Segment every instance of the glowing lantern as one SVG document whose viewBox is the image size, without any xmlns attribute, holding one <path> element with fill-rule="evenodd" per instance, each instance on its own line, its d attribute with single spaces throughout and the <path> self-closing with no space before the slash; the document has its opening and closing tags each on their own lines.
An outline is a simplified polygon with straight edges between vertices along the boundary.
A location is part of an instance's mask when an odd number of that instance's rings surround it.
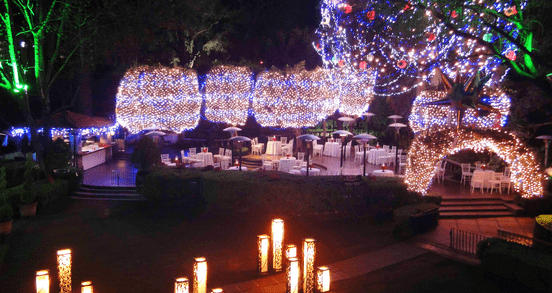
<svg viewBox="0 0 552 293">
<path fill-rule="evenodd" d="M 187 277 L 182 277 L 175 279 L 175 293 L 189 293 L 189 281 Z"/>
<path fill-rule="evenodd" d="M 261 274 L 266 274 L 268 271 L 268 261 L 269 241 L 270 237 L 267 235 L 259 235 L 257 245 L 258 243 L 258 272 Z"/>
<path fill-rule="evenodd" d="M 345 64 L 344 60 L 339 60 L 338 65 L 339 67 L 343 67 Z"/>
<path fill-rule="evenodd" d="M 430 42 L 435 40 L 436 39 L 436 35 L 433 33 L 429 33 L 428 36 L 428 41 L 430 41 Z"/>
<path fill-rule="evenodd" d="M 287 281 L 286 292 L 289 293 L 299 293 L 299 260 L 296 258 L 291 258 L 290 257 L 289 262 L 287 269 Z"/>
<path fill-rule="evenodd" d="M 316 249 L 315 248 L 316 240 L 309 238 L 303 240 L 303 279 L 304 277 L 303 284 L 303 293 L 312 293 L 314 289 L 314 280 L 315 282 L 314 273 L 314 265 Z"/>
<path fill-rule="evenodd" d="M 212 289 L 211 292 L 212 293 L 223 293 L 223 289 L 221 288 L 214 288 L 216 289 Z"/>
<path fill-rule="evenodd" d="M 194 280 L 193 293 L 206 293 L 207 291 L 207 263 L 205 258 L 203 257 L 197 257 L 199 258 L 195 258 L 194 269 Z"/>
<path fill-rule="evenodd" d="M 276 271 L 282 271 L 282 250 L 284 234 L 284 221 L 281 219 L 274 219 L 272 222 L 272 237 L 273 259 L 273 269 Z"/>
<path fill-rule="evenodd" d="M 367 18 L 370 20 L 374 20 L 375 18 L 375 11 L 373 10 L 368 12 L 367 13 Z"/>
<path fill-rule="evenodd" d="M 366 61 L 363 61 L 359 62 L 359 68 L 362 69 L 366 69 L 367 65 L 367 62 Z"/>
<path fill-rule="evenodd" d="M 81 283 L 81 293 L 93 293 L 93 289 L 92 282 L 90 281 L 86 281 Z"/>
<path fill-rule="evenodd" d="M 42 271 L 37 271 L 36 276 L 36 292 L 39 293 L 49 293 L 49 287 L 50 283 L 49 276 L 49 271 L 47 270 L 40 270 Z"/>
<path fill-rule="evenodd" d="M 513 7 L 510 7 L 504 10 L 504 14 L 509 17 L 510 16 L 514 15 L 518 13 L 516 6 L 511 6 Z"/>
<path fill-rule="evenodd" d="M 286 259 L 294 258 L 297 257 L 297 249 L 296 245 L 292 244 L 288 244 L 290 245 L 286 245 Z"/>
<path fill-rule="evenodd" d="M 65 249 L 63 250 L 58 250 L 57 253 L 58 275 L 59 280 L 60 284 L 60 293 L 72 293 L 71 266 L 71 249 Z"/>
<path fill-rule="evenodd" d="M 483 36 L 483 40 L 487 42 L 491 42 L 492 40 L 493 35 L 492 33 L 488 33 Z"/>
<path fill-rule="evenodd" d="M 458 15 L 456 11 L 452 11 L 451 14 L 452 18 L 456 18 Z"/>
<path fill-rule="evenodd" d="M 317 268 L 317 291 L 320 292 L 328 292 L 330 289 L 330 271 L 328 267 L 324 266 Z"/>
<path fill-rule="evenodd" d="M 404 60 L 400 60 L 397 62 L 397 66 L 402 69 L 403 69 L 407 66 L 407 62 Z"/>
<path fill-rule="evenodd" d="M 506 56 L 509 60 L 514 61 L 515 61 L 517 57 L 515 52 L 513 50 L 509 50 L 506 52 Z"/>
<path fill-rule="evenodd" d="M 345 6 L 344 10 L 346 14 L 351 13 L 352 11 L 352 6 L 350 5 L 345 5 Z"/>
</svg>

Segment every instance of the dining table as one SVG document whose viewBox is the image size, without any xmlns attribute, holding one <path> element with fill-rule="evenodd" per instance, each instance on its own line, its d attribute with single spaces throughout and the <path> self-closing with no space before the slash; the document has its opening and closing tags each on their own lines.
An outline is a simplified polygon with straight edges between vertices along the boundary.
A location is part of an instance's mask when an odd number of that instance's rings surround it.
<svg viewBox="0 0 552 293">
<path fill-rule="evenodd" d="M 211 166 L 214 165 L 213 158 L 213 154 L 210 152 L 200 152 L 196 154 L 196 159 L 201 160 L 200 166 L 203 167 L 205 167 L 211 165 Z"/>
<path fill-rule="evenodd" d="M 231 166 L 233 167 L 229 167 L 228 170 L 235 171 L 239 171 L 239 166 Z M 242 171 L 247 171 L 247 167 L 243 166 L 241 167 Z"/>
<path fill-rule="evenodd" d="M 325 143 L 324 148 L 324 155 L 326 156 L 335 157 L 339 157 L 340 155 L 340 143 L 336 142 L 329 141 Z"/>
<path fill-rule="evenodd" d="M 394 176 L 394 172 L 391 170 L 375 170 L 371 173 L 375 176 L 378 177 L 392 177 Z"/>
<path fill-rule="evenodd" d="M 477 169 L 478 170 L 474 170 L 473 174 L 474 174 L 472 178 L 474 178 L 476 173 L 484 173 L 483 179 L 484 177 L 483 186 L 483 187 L 487 189 L 491 188 L 491 180 L 495 179 L 494 178 L 495 171 L 491 170 L 487 170 Z"/>
<path fill-rule="evenodd" d="M 311 167 L 309 169 L 309 175 L 315 176 L 319 176 L 321 171 L 320 169 Z M 300 174 L 302 175 L 306 175 L 307 171 L 306 167 L 302 168 L 301 167 Z"/>
<path fill-rule="evenodd" d="M 270 140 L 267 142 L 266 153 L 268 155 L 280 155 L 281 153 L 282 146 L 282 142 L 279 140 Z"/>
<path fill-rule="evenodd" d="M 288 172 L 294 167 L 296 163 L 296 159 L 297 158 L 289 156 L 291 157 L 283 157 L 279 159 L 279 161 L 278 170 L 284 172 Z"/>
<path fill-rule="evenodd" d="M 368 153 L 367 151 L 368 163 L 375 164 L 379 164 L 378 158 L 384 156 L 388 156 L 388 154 L 387 150 L 379 148 L 373 148 L 375 149 L 370 149 Z"/>
</svg>

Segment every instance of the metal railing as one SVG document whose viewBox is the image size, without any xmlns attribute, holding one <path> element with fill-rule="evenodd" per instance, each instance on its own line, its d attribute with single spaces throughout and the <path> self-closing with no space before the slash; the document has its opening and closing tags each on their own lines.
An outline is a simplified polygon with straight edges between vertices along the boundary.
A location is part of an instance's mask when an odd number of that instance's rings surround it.
<svg viewBox="0 0 552 293">
<path fill-rule="evenodd" d="M 476 254 L 477 250 L 477 243 L 485 239 L 489 238 L 489 237 L 475 233 L 471 232 L 464 231 L 452 228 L 451 227 L 450 236 L 450 248 L 454 250 L 465 252 L 471 254 Z"/>
<path fill-rule="evenodd" d="M 111 185 L 114 186 L 135 186 L 136 179 L 136 175 L 137 171 L 135 170 L 111 170 Z"/>
</svg>

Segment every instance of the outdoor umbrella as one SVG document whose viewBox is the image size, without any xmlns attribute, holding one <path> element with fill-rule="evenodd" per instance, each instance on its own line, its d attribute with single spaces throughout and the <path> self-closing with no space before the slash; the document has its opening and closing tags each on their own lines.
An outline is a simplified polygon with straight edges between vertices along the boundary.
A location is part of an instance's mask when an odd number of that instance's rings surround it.
<svg viewBox="0 0 552 293">
<path fill-rule="evenodd" d="M 378 138 L 374 136 L 369 134 L 363 133 L 364 134 L 360 134 L 353 137 L 354 138 L 362 142 L 363 142 L 363 148 L 364 152 L 363 157 L 364 155 L 363 168 L 363 176 L 365 176 L 366 170 L 366 142 L 372 139 L 376 139 Z"/>
<path fill-rule="evenodd" d="M 242 169 L 241 151 L 241 142 L 244 142 L 251 141 L 251 139 L 247 137 L 241 136 L 236 136 L 229 139 L 231 141 L 235 141 L 240 143 L 239 146 L 239 171 L 243 170 Z"/>
<path fill-rule="evenodd" d="M 387 117 L 390 119 L 393 119 L 394 121 L 395 123 L 397 119 L 399 119 L 403 118 L 402 116 L 398 115 L 392 115 Z"/>
<path fill-rule="evenodd" d="M 337 120 L 344 122 L 345 124 L 346 122 L 348 126 L 349 124 L 349 130 L 351 130 L 350 125 L 349 123 L 355 120 L 356 119 L 352 119 L 354 118 L 344 116 L 344 117 L 337 118 L 339 119 Z"/>
<path fill-rule="evenodd" d="M 314 135 L 310 134 L 303 134 L 305 135 L 298 136 L 297 139 L 306 141 L 307 143 L 307 166 L 306 175 L 309 176 L 309 171 L 310 165 L 309 161 L 310 153 L 309 143 L 313 141 L 314 140 L 320 140 L 320 138 Z"/>
<path fill-rule="evenodd" d="M 151 131 L 145 134 L 147 136 L 162 136 L 166 135 L 166 133 L 161 131 L 157 131 L 153 130 L 155 131 Z"/>
<path fill-rule="evenodd" d="M 228 132 L 232 133 L 230 134 L 233 135 L 233 133 L 235 133 L 242 130 L 243 129 L 241 129 L 237 127 L 228 127 L 224 129 L 223 130 L 223 131 Z"/>
</svg>

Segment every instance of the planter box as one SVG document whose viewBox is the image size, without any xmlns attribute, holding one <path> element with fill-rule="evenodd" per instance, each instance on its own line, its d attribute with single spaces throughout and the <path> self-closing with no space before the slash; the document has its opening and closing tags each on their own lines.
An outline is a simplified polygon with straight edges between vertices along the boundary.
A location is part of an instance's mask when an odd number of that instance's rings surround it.
<svg viewBox="0 0 552 293">
<path fill-rule="evenodd" d="M 438 225 L 439 213 L 439 208 L 434 209 L 424 213 L 420 213 L 415 215 L 411 215 L 409 218 L 409 222 L 412 229 L 413 236 L 414 235 L 420 234 L 433 229 Z"/>
</svg>

